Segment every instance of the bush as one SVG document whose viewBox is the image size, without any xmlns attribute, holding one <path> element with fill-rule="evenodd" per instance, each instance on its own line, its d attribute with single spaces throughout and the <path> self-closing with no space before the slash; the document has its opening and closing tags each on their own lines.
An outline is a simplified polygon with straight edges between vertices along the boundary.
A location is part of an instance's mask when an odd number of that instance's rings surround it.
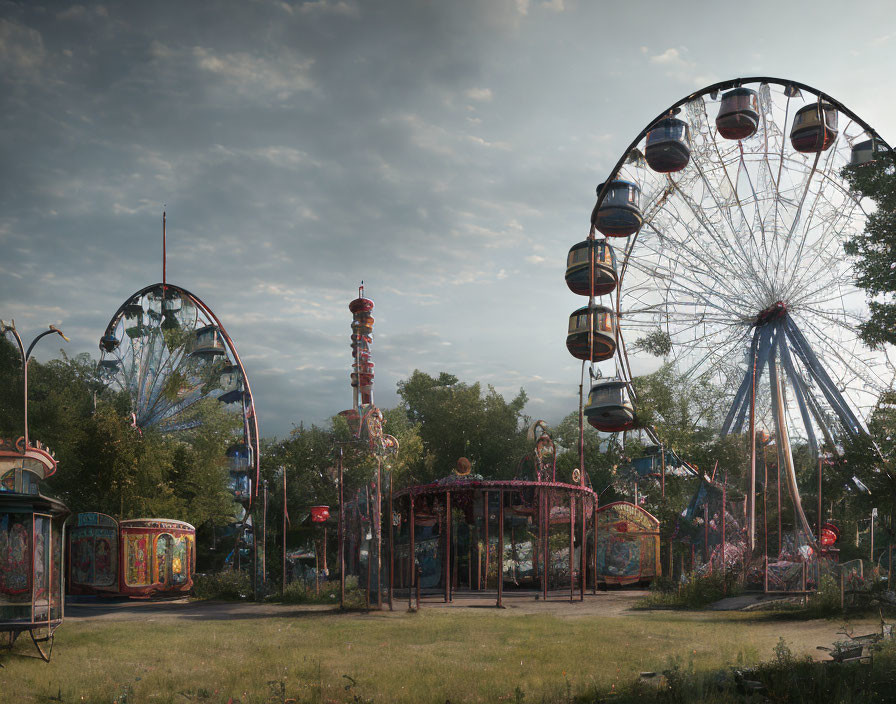
<svg viewBox="0 0 896 704">
<path fill-rule="evenodd" d="M 717 572 L 707 574 L 689 573 L 681 584 L 670 580 L 655 580 L 651 587 L 651 594 L 638 602 L 635 608 L 645 609 L 658 608 L 700 608 L 730 596 L 736 595 L 741 591 L 735 572 L 729 571 L 723 574 Z"/>
<path fill-rule="evenodd" d="M 194 582 L 192 592 L 193 596 L 199 599 L 212 599 L 241 600 L 250 598 L 252 594 L 252 586 L 251 575 L 247 572 L 231 570 L 227 570 L 220 572 L 194 575 Z"/>
<path fill-rule="evenodd" d="M 338 580 L 321 582 L 318 594 L 313 583 L 309 583 L 303 580 L 297 580 L 287 585 L 282 595 L 274 599 L 286 604 L 338 604 L 340 585 Z M 351 609 L 364 607 L 365 603 L 364 594 L 359 590 L 357 576 L 346 576 L 346 583 L 345 606 Z"/>
</svg>

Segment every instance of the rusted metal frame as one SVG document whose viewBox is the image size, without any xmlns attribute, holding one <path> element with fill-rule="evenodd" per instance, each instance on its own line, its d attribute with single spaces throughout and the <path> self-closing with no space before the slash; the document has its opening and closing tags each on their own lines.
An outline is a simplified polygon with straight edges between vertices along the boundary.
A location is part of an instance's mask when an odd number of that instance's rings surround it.
<svg viewBox="0 0 896 704">
<path fill-rule="evenodd" d="M 497 600 L 496 607 L 503 608 L 502 600 L 503 592 L 503 577 L 504 555 L 504 491 L 502 488 L 499 492 L 498 524 L 499 526 L 498 561 L 497 588 Z"/>
<path fill-rule="evenodd" d="M 596 493 L 590 487 L 560 482 L 542 482 L 527 480 L 471 480 L 467 482 L 454 482 L 451 486 L 451 490 L 455 492 L 460 491 L 484 490 L 515 489 L 530 487 L 536 488 L 553 489 L 590 494 Z M 400 497 L 410 493 L 417 495 L 437 494 L 446 491 L 446 486 L 435 483 L 405 488 L 397 492 L 396 496 Z"/>
</svg>

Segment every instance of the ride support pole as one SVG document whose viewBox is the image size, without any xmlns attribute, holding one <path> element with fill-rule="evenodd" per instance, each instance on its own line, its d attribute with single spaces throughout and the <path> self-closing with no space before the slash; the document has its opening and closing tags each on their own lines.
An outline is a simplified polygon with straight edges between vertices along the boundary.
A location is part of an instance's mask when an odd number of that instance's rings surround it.
<svg viewBox="0 0 896 704">
<path fill-rule="evenodd" d="M 580 601 L 584 601 L 584 595 L 586 587 L 587 571 L 586 539 L 587 529 L 586 498 L 584 492 L 581 497 L 581 520 L 580 567 Z"/>
<path fill-rule="evenodd" d="M 468 536 L 468 589 L 472 591 L 473 587 L 472 576 L 472 549 L 474 536 L 473 527 L 466 523 L 466 525 Z"/>
<path fill-rule="evenodd" d="M 888 571 L 887 586 L 888 590 L 893 590 L 892 574 L 893 570 L 892 560 L 893 556 L 893 546 L 891 542 L 888 549 Z"/>
<path fill-rule="evenodd" d="M 416 608 L 419 612 L 421 605 L 421 587 L 420 583 L 422 571 L 420 567 L 416 567 L 415 573 L 416 585 Z"/>
<path fill-rule="evenodd" d="M 504 490 L 500 488 L 499 493 L 498 528 L 499 533 L 498 550 L 498 563 L 497 586 L 497 601 L 496 606 L 499 608 L 504 608 L 502 603 L 503 589 L 504 542 Z"/>
<path fill-rule="evenodd" d="M 550 549 L 549 545 L 550 535 L 550 514 L 548 506 L 549 500 L 549 495 L 545 493 L 542 503 L 542 517 L 544 521 L 543 554 L 543 597 L 546 602 L 548 594 L 548 581 L 550 569 Z"/>
<path fill-rule="evenodd" d="M 489 525 L 489 492 L 484 490 L 483 495 L 484 532 L 485 550 L 485 570 L 484 579 L 485 589 L 488 589 L 489 568 L 490 558 Z"/>
<path fill-rule="evenodd" d="M 709 563 L 709 525 L 708 502 L 708 494 L 707 499 L 704 505 L 704 564 Z"/>
<path fill-rule="evenodd" d="M 593 563 L 593 573 L 592 594 L 596 595 L 597 591 L 598 573 L 598 498 L 596 495 L 593 501 L 594 510 L 593 511 L 593 553 L 592 557 Z"/>
<path fill-rule="evenodd" d="M 376 566 L 377 570 L 377 608 L 381 611 L 383 606 L 382 591 L 383 580 L 382 579 L 382 462 L 378 458 L 377 462 L 376 483 L 376 504 L 375 527 L 376 548 L 377 556 Z"/>
<path fill-rule="evenodd" d="M 393 501 L 394 497 L 393 490 L 393 476 L 390 471 L 389 478 L 388 522 L 389 531 L 388 536 L 389 566 L 388 581 L 388 600 L 389 610 L 393 611 L 394 564 L 394 552 Z"/>
<path fill-rule="evenodd" d="M 723 587 L 723 594 L 727 594 L 727 588 L 725 580 L 727 571 L 726 556 L 727 551 L 726 548 L 726 498 L 727 470 L 726 472 L 725 481 L 722 487 L 722 540 L 721 551 L 722 565 Z"/>
<path fill-rule="evenodd" d="M 477 526 L 475 533 L 477 564 L 477 582 L 476 587 L 477 591 L 482 590 L 482 559 L 481 548 L 479 540 L 479 531 Z"/>
<path fill-rule="evenodd" d="M 443 556 L 445 561 L 444 570 L 444 602 L 447 603 L 451 600 L 450 589 L 451 542 L 451 492 L 446 490 L 445 509 L 444 550 Z"/>
<path fill-rule="evenodd" d="M 818 464 L 818 495 L 817 508 L 818 512 L 817 525 L 817 536 L 818 544 L 820 545 L 822 526 L 822 459 L 819 453 Z"/>
<path fill-rule="evenodd" d="M 368 541 L 367 569 L 366 590 L 366 608 L 369 612 L 370 606 L 372 571 L 372 546 L 370 541 Z M 368 519 L 371 524 L 371 531 L 374 531 L 373 520 L 373 511 L 371 507 L 370 491 L 369 486 L 365 486 L 366 498 L 366 503 L 368 514 Z M 360 546 L 359 548 L 359 562 L 360 560 Z"/>
<path fill-rule="evenodd" d="M 574 601 L 575 581 L 574 536 L 575 534 L 575 497 L 573 493 L 570 493 L 569 506 L 570 513 L 569 520 L 570 527 L 569 538 L 569 557 L 568 562 L 570 577 L 570 602 Z"/>
<path fill-rule="evenodd" d="M 666 465 L 664 447 L 661 443 L 660 449 L 661 451 L 661 484 L 662 498 L 665 499 L 665 487 Z"/>
<path fill-rule="evenodd" d="M 409 517 L 409 557 L 408 561 L 409 565 L 408 598 L 408 609 L 411 610 L 412 606 L 411 600 L 416 570 L 415 531 L 415 512 L 413 495 L 408 493 Z"/>
<path fill-rule="evenodd" d="M 459 527 L 460 523 L 452 523 L 452 538 L 453 542 L 452 551 L 453 558 L 452 575 L 452 581 L 451 579 L 452 588 L 451 597 L 455 593 L 459 585 L 458 579 L 459 565 L 460 560 L 459 559 L 458 540 L 460 528 Z"/>
<path fill-rule="evenodd" d="M 841 610 L 845 610 L 845 576 L 842 570 L 840 572 L 840 600 Z"/>
<path fill-rule="evenodd" d="M 282 526 L 282 568 L 281 591 L 281 596 L 285 593 L 287 574 L 286 563 L 286 558 L 287 550 L 286 546 L 287 526 L 287 516 L 286 477 L 286 471 L 285 467 L 281 467 L 283 478 L 283 505 L 284 503 Z"/>
</svg>

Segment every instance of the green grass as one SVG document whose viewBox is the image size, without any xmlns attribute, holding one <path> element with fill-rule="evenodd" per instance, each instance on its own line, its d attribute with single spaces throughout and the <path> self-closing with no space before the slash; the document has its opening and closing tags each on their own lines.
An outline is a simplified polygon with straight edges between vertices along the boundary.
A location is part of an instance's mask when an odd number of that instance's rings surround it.
<svg viewBox="0 0 896 704">
<path fill-rule="evenodd" d="M 377 702 L 523 702 L 564 701 L 598 691 L 629 691 L 641 670 L 665 671 L 675 658 L 699 674 L 734 664 L 750 665 L 771 658 L 784 624 L 761 615 L 722 613 L 646 612 L 610 617 L 576 615 L 575 609 L 556 615 L 480 609 L 425 609 L 416 614 L 403 613 L 340 614 L 292 608 L 282 615 L 214 620 L 160 618 L 146 621 L 67 621 L 59 630 L 51 664 L 33 658 L 30 640 L 20 639 L 13 653 L 0 656 L 2 692 L 15 692 L 15 702 L 97 702 L 123 704 L 178 702 L 283 702 L 293 698 L 300 702 L 372 701 Z M 799 643 L 788 638 L 799 656 L 824 643 L 816 634 Z"/>
</svg>

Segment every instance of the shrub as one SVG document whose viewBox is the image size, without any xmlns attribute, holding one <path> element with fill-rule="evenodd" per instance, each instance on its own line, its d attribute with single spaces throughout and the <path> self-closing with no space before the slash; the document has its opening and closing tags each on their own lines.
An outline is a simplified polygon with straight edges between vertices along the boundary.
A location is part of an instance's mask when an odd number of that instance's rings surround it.
<svg viewBox="0 0 896 704">
<path fill-rule="evenodd" d="M 252 586 L 251 575 L 247 572 L 232 570 L 226 570 L 218 573 L 195 574 L 192 592 L 193 596 L 199 599 L 215 599 L 236 600 L 249 599 L 252 595 Z"/>
<path fill-rule="evenodd" d="M 723 574 L 718 572 L 705 574 L 690 572 L 682 583 L 676 583 L 671 580 L 655 580 L 651 589 L 652 593 L 637 603 L 636 608 L 646 609 L 655 608 L 700 608 L 740 592 L 737 576 L 732 570 Z"/>
<path fill-rule="evenodd" d="M 287 585 L 282 596 L 274 598 L 286 604 L 338 604 L 340 584 L 338 580 L 320 582 L 319 594 L 313 584 L 302 580 L 297 580 Z M 365 602 L 364 596 L 358 587 L 357 576 L 346 576 L 346 585 L 345 606 L 352 609 L 364 607 Z"/>
</svg>

